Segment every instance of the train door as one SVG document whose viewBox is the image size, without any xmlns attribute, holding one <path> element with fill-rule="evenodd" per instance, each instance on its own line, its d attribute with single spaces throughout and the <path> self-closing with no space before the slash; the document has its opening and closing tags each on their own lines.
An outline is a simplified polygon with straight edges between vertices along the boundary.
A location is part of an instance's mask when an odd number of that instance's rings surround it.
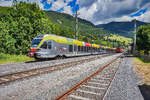
<svg viewBox="0 0 150 100">
<path fill-rule="evenodd" d="M 77 45 L 72 46 L 74 47 L 74 51 L 73 49 L 74 55 L 77 55 L 77 50 L 78 52 L 77 48 L 78 50 Z"/>
<path fill-rule="evenodd" d="M 50 40 L 45 41 L 43 44 L 42 44 L 40 48 L 43 53 L 44 51 L 47 55 L 50 54 L 52 47 L 52 41 Z"/>
<path fill-rule="evenodd" d="M 49 52 L 52 50 L 52 42 L 54 41 L 50 40 L 47 40 L 47 48 Z"/>
</svg>

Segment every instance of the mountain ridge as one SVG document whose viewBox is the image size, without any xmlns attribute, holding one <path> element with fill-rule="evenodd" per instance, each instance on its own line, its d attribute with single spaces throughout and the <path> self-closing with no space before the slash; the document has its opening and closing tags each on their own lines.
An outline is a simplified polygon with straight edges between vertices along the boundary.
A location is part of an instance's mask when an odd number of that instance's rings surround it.
<svg viewBox="0 0 150 100">
<path fill-rule="evenodd" d="M 134 25 L 134 21 L 133 20 L 131 21 L 124 21 L 118 22 L 114 21 L 106 24 L 100 24 L 95 26 L 98 28 L 104 28 L 102 29 L 107 30 L 113 32 L 114 32 L 120 35 L 132 38 L 133 37 Z M 150 23 L 148 23 L 136 20 L 136 22 L 137 28 L 142 25 L 145 25 Z"/>
<path fill-rule="evenodd" d="M 116 34 L 127 37 L 132 38 L 133 36 L 134 27 L 134 23 L 133 19 L 132 21 L 119 21 L 121 22 L 113 21 L 112 22 L 105 24 L 101 24 L 95 25 L 91 22 L 87 20 L 80 18 L 78 18 L 79 24 L 79 32 L 84 32 L 81 30 L 89 30 L 90 27 L 93 31 L 94 34 L 95 29 L 97 34 L 99 30 L 99 32 L 101 35 L 104 30 L 105 32 L 103 33 L 110 34 L 108 33 Z M 64 20 L 60 19 L 61 18 L 57 18 L 57 20 L 59 19 L 59 21 L 61 20 L 61 22 L 66 26 L 70 26 L 68 27 L 74 28 L 75 26 L 75 18 L 71 15 L 65 13 L 61 13 L 53 11 L 47 11 L 47 14 L 51 17 L 53 18 L 51 19 L 55 19 L 53 14 L 57 14 L 57 17 L 59 16 L 63 16 L 66 20 L 67 18 L 66 23 Z M 148 24 L 148 23 L 140 21 L 137 20 L 137 27 L 139 27 L 139 26 Z M 54 23 L 58 23 L 59 22 L 54 22 Z M 53 15 L 49 15 L 49 13 L 51 14 Z M 70 24 L 67 24 L 68 23 Z M 91 32 L 92 34 L 92 31 Z"/>
</svg>

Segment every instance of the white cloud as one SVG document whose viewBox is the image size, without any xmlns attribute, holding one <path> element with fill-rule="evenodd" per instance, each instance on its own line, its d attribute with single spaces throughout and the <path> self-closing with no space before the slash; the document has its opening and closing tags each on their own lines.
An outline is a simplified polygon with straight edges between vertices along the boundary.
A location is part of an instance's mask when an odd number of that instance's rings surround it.
<svg viewBox="0 0 150 100">
<path fill-rule="evenodd" d="M 66 3 L 73 1 L 74 0 L 66 0 Z"/>
<path fill-rule="evenodd" d="M 66 2 L 63 1 L 65 0 L 58 0 L 55 2 L 53 2 L 51 9 L 52 10 L 56 11 L 62 8 L 64 9 L 63 13 L 67 13 L 68 14 L 73 15 L 72 10 L 72 8 L 66 4 L 69 4 L 67 3 L 73 0 L 66 0 Z"/>
<path fill-rule="evenodd" d="M 150 22 L 150 11 L 147 12 L 140 16 L 136 17 L 134 17 L 138 20 L 146 22 Z"/>
<path fill-rule="evenodd" d="M 56 11 L 57 10 L 66 6 L 67 6 L 67 3 L 64 3 L 64 0 L 58 0 L 55 2 L 53 2 L 51 9 L 52 10 Z"/>
<path fill-rule="evenodd" d="M 93 20 L 91 19 L 95 16 L 93 16 L 96 11 L 98 11 L 97 6 L 96 2 L 95 4 L 94 2 L 91 6 L 91 7 L 88 8 L 84 7 L 79 10 L 79 15 L 80 13 L 79 17 L 89 20 Z"/>
<path fill-rule="evenodd" d="M 73 15 L 72 10 L 73 9 L 69 6 L 65 6 L 64 9 L 63 13 L 67 13 L 68 14 Z"/>
<path fill-rule="evenodd" d="M 10 1 L 0 0 L 0 6 L 12 6 L 12 1 Z"/>
<path fill-rule="evenodd" d="M 43 8 L 44 5 L 41 3 L 37 4 L 39 5 L 40 9 L 44 9 Z"/>
<path fill-rule="evenodd" d="M 120 17 L 116 18 L 113 18 L 107 19 L 103 21 L 99 21 L 96 23 L 94 24 L 103 24 L 108 23 L 114 21 L 118 22 L 123 21 L 132 21 L 134 19 L 145 22 L 150 22 L 150 11 L 149 11 L 145 13 L 140 16 L 135 17 L 125 16 Z"/>
<path fill-rule="evenodd" d="M 121 0 L 123 1 L 119 0 L 92 0 L 94 2 L 91 2 L 91 0 L 88 1 L 86 0 L 81 0 L 83 1 L 80 0 L 80 8 L 79 12 L 81 12 L 80 15 L 81 13 L 80 17 L 84 19 L 90 20 L 91 21 L 95 24 L 102 23 L 107 23 L 113 21 L 129 21 L 133 19 L 134 18 L 130 18 L 129 15 L 134 12 L 136 12 L 136 11 L 141 9 L 141 3 L 145 0 Z M 145 6 L 148 7 L 150 7 L 146 4 Z M 95 5 L 94 7 L 92 6 Z M 96 6 L 96 10 L 95 8 Z"/>
<path fill-rule="evenodd" d="M 47 0 L 47 3 L 50 4 L 51 2 L 51 0 Z"/>
</svg>

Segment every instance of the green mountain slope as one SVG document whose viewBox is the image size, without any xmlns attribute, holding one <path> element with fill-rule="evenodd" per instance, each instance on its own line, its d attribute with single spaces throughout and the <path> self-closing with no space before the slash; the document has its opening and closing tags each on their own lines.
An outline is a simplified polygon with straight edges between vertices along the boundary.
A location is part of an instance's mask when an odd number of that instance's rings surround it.
<svg viewBox="0 0 150 100">
<path fill-rule="evenodd" d="M 53 23 L 55 23 L 62 24 L 66 26 L 73 27 L 75 26 L 75 18 L 72 16 L 68 14 L 55 12 L 56 11 L 46 11 L 47 15 L 51 18 Z M 90 27 L 88 26 L 93 27 L 94 27 L 96 26 L 92 23 L 83 19 L 80 19 L 79 17 L 78 22 L 79 20 L 79 25 L 81 26 Z"/>
<path fill-rule="evenodd" d="M 52 11 L 48 11 L 46 12 L 49 17 L 52 21 L 54 23 L 61 27 L 66 27 L 70 28 L 74 33 L 75 29 L 75 18 L 72 16 L 64 13 L 60 13 Z M 90 35 L 88 34 L 95 35 L 100 37 L 104 37 L 103 36 L 108 34 L 109 33 L 113 33 L 108 31 L 101 29 L 103 28 L 98 28 L 92 23 L 86 20 L 79 18 L 78 17 L 79 33 L 82 35 L 86 35 L 84 36 Z"/>
<path fill-rule="evenodd" d="M 133 37 L 134 23 L 134 21 L 130 21 L 132 22 L 111 22 L 107 24 L 100 24 L 96 26 L 99 28 L 105 28 L 103 29 L 108 30 L 119 34 L 120 35 L 128 37 Z M 147 23 L 139 21 L 135 22 L 137 23 L 137 27 L 141 26 L 142 25 L 146 25 Z"/>
</svg>

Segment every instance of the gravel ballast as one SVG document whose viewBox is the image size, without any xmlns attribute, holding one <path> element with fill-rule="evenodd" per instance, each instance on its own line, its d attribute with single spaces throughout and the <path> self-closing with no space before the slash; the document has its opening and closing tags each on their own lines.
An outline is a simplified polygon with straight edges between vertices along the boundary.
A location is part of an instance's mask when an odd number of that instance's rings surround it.
<svg viewBox="0 0 150 100">
<path fill-rule="evenodd" d="M 111 84 L 111 85 L 105 96 L 104 100 L 144 100 L 138 87 L 138 83 L 141 83 L 139 78 L 137 76 L 133 70 L 133 67 L 132 60 L 133 59 L 125 57 L 127 58 L 124 58 L 124 60 L 116 74 L 116 75 L 112 83 Z"/>
<path fill-rule="evenodd" d="M 80 81 L 82 80 L 94 72 L 102 66 L 110 61 L 120 54 L 118 54 L 111 56 L 102 58 L 100 59 L 79 65 L 67 68 L 60 70 L 54 71 L 50 73 L 44 74 L 39 75 L 41 76 L 37 76 L 26 79 L 21 80 L 13 82 L 6 86 L 0 86 L 0 98 L 3 100 L 52 100 L 57 96 L 63 93 L 70 88 L 75 84 Z M 79 57 L 74 59 L 78 59 L 79 61 Z M 84 57 L 87 58 L 87 57 L 88 56 Z M 60 64 L 60 61 L 59 62 Z"/>
<path fill-rule="evenodd" d="M 90 55 L 92 56 L 87 56 L 83 57 L 85 56 L 77 57 L 70 58 L 58 60 L 41 61 L 33 62 L 35 61 L 31 62 L 33 61 L 29 62 L 18 63 L 10 64 L 0 64 L 0 76 L 14 73 L 18 72 L 27 71 L 33 69 L 41 68 L 46 67 L 52 66 L 54 65 L 61 64 L 74 61 L 79 61 L 83 59 L 87 59 L 97 56 L 104 56 L 102 55 Z"/>
</svg>

